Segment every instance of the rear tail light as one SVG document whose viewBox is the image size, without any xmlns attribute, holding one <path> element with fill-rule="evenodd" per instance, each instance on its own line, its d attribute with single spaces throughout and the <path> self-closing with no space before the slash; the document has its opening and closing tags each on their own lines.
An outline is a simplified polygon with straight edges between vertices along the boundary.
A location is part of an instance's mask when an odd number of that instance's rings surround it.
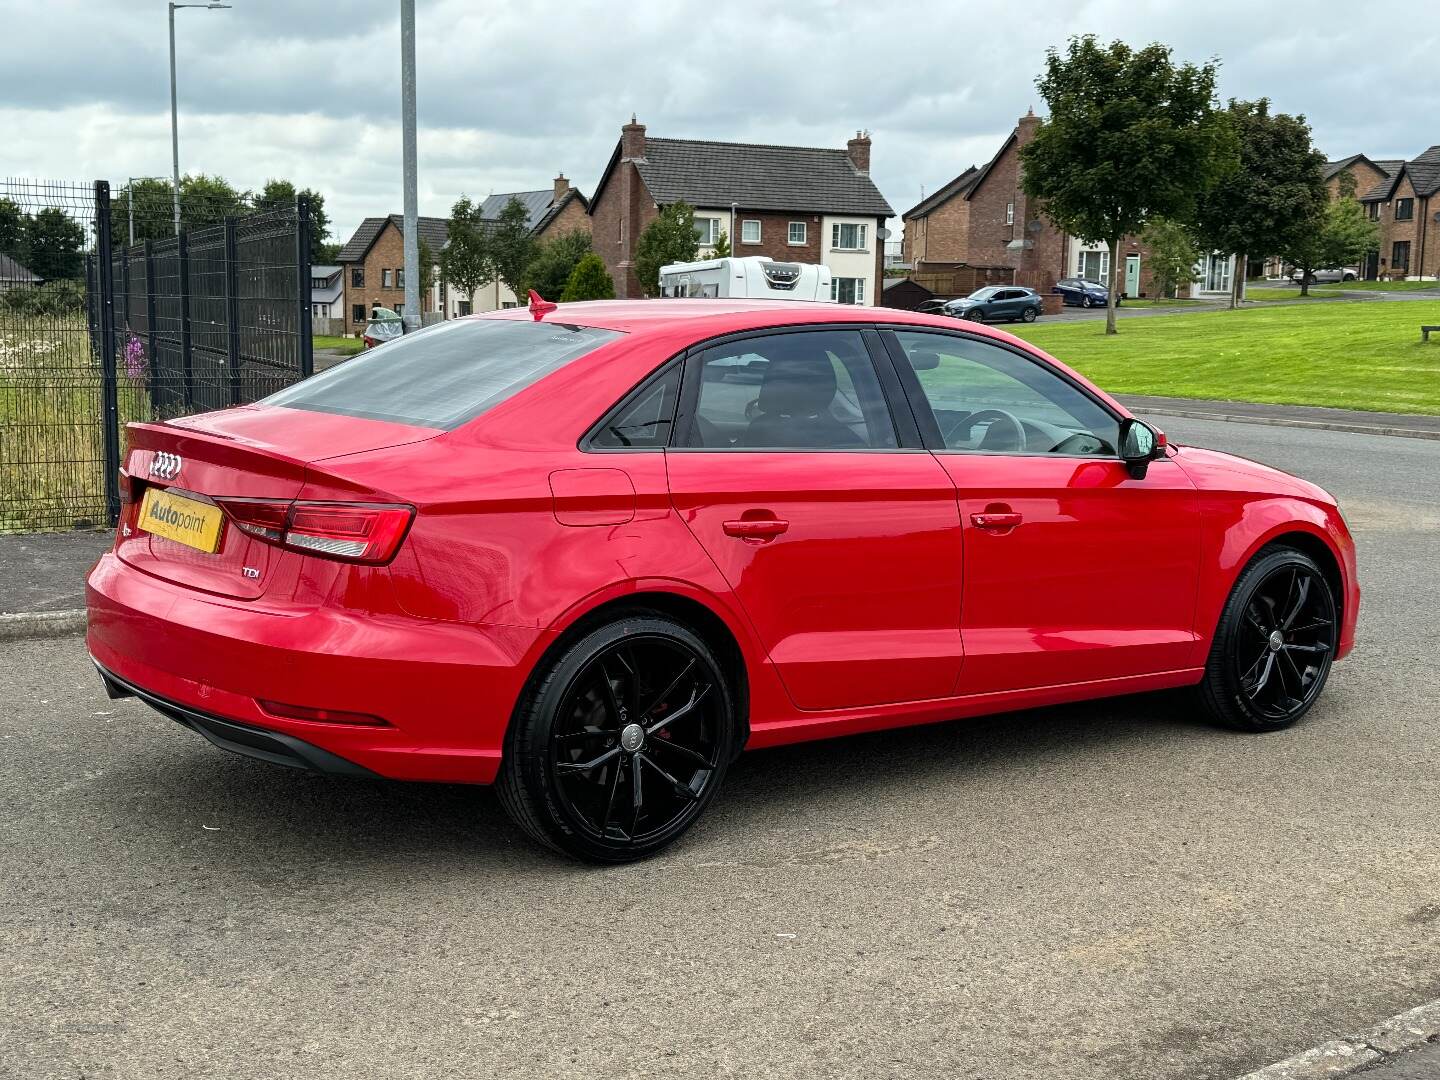
<svg viewBox="0 0 1440 1080">
<path fill-rule="evenodd" d="M 285 548 L 323 557 L 369 565 L 383 565 L 394 557 L 414 517 L 414 507 L 402 505 L 376 505 L 351 503 L 289 502 L 241 499 L 220 499 L 220 503 L 237 528 L 250 535 Z"/>
<path fill-rule="evenodd" d="M 117 545 L 134 533 L 140 507 L 136 492 L 140 483 L 122 467 L 118 475 L 119 510 L 115 541 Z"/>
</svg>

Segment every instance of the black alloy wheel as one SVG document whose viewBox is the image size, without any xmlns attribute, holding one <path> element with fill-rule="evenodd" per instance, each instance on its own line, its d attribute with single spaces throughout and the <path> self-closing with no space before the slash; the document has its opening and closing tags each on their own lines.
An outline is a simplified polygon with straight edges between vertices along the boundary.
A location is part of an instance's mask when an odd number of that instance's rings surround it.
<svg viewBox="0 0 1440 1080">
<path fill-rule="evenodd" d="M 1277 730 L 1295 723 L 1314 705 L 1326 682 L 1338 643 L 1339 619 L 1331 586 L 1316 563 L 1302 552 L 1284 547 L 1263 551 L 1241 575 L 1223 613 L 1201 688 L 1201 700 L 1212 717 L 1225 725 L 1249 731 Z"/>
<path fill-rule="evenodd" d="M 559 658 L 534 695 L 529 709 L 514 719 L 501 780 L 501 800 L 518 823 L 537 840 L 578 857 L 598 862 L 623 862 L 649 855 L 676 839 L 696 820 L 715 792 L 735 751 L 732 696 L 708 646 L 685 627 L 660 615 L 626 617 L 589 633 Z"/>
<path fill-rule="evenodd" d="M 979 308 L 974 308 L 965 313 L 965 318 L 970 321 L 975 321 L 979 322 L 984 321 L 985 316 L 983 310 Z"/>
</svg>

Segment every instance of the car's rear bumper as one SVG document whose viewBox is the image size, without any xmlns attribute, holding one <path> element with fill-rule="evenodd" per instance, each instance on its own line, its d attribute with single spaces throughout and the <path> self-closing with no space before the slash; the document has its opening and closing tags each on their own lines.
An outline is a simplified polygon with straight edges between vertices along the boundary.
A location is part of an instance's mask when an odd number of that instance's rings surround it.
<svg viewBox="0 0 1440 1080">
<path fill-rule="evenodd" d="M 221 598 L 162 581 L 111 556 L 103 556 L 87 580 L 88 646 L 109 685 L 127 690 L 225 748 L 289 765 L 410 780 L 489 783 L 498 771 L 506 726 L 529 666 L 550 635 L 535 628 L 465 625 L 325 606 L 298 611 Z M 260 701 L 364 714 L 382 719 L 384 724 L 317 722 L 276 717 L 261 707 Z"/>
</svg>

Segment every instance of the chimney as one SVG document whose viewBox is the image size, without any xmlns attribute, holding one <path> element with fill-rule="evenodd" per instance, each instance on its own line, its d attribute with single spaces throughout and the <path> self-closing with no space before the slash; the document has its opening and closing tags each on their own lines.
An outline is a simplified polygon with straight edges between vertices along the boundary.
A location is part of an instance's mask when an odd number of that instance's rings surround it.
<svg viewBox="0 0 1440 1080">
<path fill-rule="evenodd" d="M 1032 108 L 1027 110 L 1027 114 L 1017 122 L 1017 142 L 1019 146 L 1024 146 L 1032 140 L 1041 123 L 1040 118 L 1035 116 Z"/>
<path fill-rule="evenodd" d="M 644 160 L 646 145 L 646 127 L 636 121 L 633 113 L 631 121 L 622 127 L 622 160 Z"/>
<path fill-rule="evenodd" d="M 869 175 L 871 142 L 868 132 L 857 131 L 856 136 L 847 142 L 847 152 L 856 169 L 861 173 Z"/>
<path fill-rule="evenodd" d="M 562 172 L 555 179 L 553 183 L 553 192 L 552 205 L 559 202 L 568 192 L 571 186 L 568 180 Z"/>
</svg>

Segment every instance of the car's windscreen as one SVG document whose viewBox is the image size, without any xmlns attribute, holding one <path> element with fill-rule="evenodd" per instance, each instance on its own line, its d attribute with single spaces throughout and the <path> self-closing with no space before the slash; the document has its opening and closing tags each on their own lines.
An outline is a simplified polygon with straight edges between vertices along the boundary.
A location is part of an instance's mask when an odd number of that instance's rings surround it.
<svg viewBox="0 0 1440 1080">
<path fill-rule="evenodd" d="M 985 287 L 976 291 L 969 295 L 968 299 L 975 300 L 984 300 L 992 298 L 999 290 L 995 287 Z"/>
<path fill-rule="evenodd" d="M 621 336 L 615 331 L 560 323 L 502 320 L 463 320 L 439 324 L 372 349 L 328 371 L 263 399 L 263 404 L 447 429 L 463 424 L 576 359 Z"/>
</svg>

